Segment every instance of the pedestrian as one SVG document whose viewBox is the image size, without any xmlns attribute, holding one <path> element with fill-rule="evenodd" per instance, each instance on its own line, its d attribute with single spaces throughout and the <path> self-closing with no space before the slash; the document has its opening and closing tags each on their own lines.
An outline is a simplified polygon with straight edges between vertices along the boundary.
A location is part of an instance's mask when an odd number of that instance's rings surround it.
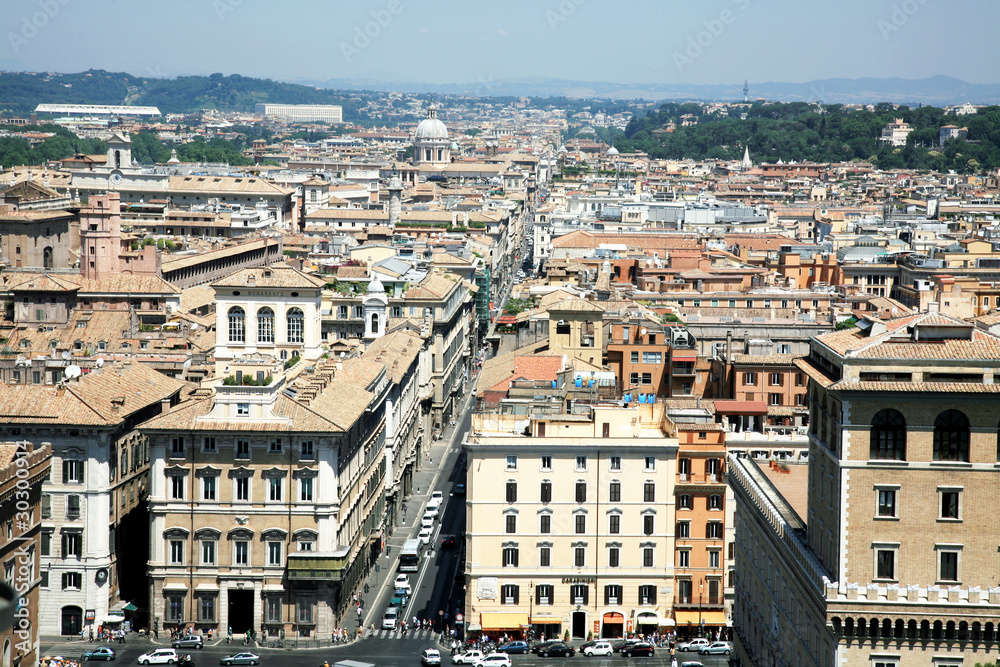
<svg viewBox="0 0 1000 667">
<path fill-rule="evenodd" d="M 457 649 L 457 643 L 455 639 L 453 638 L 451 642 L 451 654 L 453 657 L 456 653 Z"/>
</svg>

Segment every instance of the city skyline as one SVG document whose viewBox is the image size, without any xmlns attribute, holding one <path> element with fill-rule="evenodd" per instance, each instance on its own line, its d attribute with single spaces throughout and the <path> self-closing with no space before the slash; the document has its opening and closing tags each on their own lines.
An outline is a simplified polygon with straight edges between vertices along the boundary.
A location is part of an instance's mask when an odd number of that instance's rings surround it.
<svg viewBox="0 0 1000 667">
<path fill-rule="evenodd" d="M 221 72 L 320 85 L 327 81 L 368 80 L 419 84 L 478 83 L 488 96 L 491 81 L 531 77 L 646 84 L 766 82 L 802 82 L 828 78 L 952 76 L 971 83 L 992 83 L 1000 58 L 986 41 L 986 29 L 1000 20 L 1000 6 L 969 2 L 943 3 L 848 0 L 833 7 L 781 0 L 764 6 L 753 0 L 731 0 L 698 4 L 631 2 L 626 7 L 592 0 L 512 1 L 501 6 L 486 4 L 417 3 L 407 0 L 349 3 L 302 0 L 276 7 L 249 0 L 172 0 L 154 5 L 101 0 L 82 4 L 64 0 L 14 0 L 0 55 L 0 70 L 80 72 L 91 68 L 127 72 L 149 78 Z M 948 49 L 911 47 L 942 42 L 950 36 L 947 28 L 974 8 L 979 19 L 963 25 L 962 40 L 947 41 Z M 83 37 L 90 38 L 86 49 L 66 48 Z"/>
</svg>

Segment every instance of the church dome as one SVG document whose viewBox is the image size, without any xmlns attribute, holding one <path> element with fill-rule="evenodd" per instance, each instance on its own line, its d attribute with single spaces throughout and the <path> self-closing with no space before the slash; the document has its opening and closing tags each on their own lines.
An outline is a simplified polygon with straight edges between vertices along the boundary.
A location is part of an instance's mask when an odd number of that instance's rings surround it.
<svg viewBox="0 0 1000 667">
<path fill-rule="evenodd" d="M 612 145 L 608 150 L 607 153 L 608 156 L 616 156 L 620 154 L 620 152 L 617 148 Z"/>
<path fill-rule="evenodd" d="M 367 294 L 384 294 L 385 290 L 383 284 L 376 278 L 371 281 L 368 286 L 367 290 Z"/>
<path fill-rule="evenodd" d="M 427 113 L 427 117 L 417 125 L 414 136 L 415 140 L 447 140 L 449 135 L 448 131 L 443 122 L 438 119 L 436 113 L 437 111 L 435 107 L 429 107 Z"/>
</svg>

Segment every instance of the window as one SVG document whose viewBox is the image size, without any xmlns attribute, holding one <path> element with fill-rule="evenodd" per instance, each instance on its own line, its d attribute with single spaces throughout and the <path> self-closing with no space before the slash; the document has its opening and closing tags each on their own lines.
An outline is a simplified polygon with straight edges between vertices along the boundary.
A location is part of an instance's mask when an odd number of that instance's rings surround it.
<svg viewBox="0 0 1000 667">
<path fill-rule="evenodd" d="M 349 313 L 347 305 L 340 305 L 338 308 L 338 319 L 348 319 Z"/>
<path fill-rule="evenodd" d="M 722 510 L 722 496 L 717 494 L 709 495 L 709 509 L 716 510 Z"/>
<path fill-rule="evenodd" d="M 215 475 L 211 476 L 205 476 L 202 480 L 202 499 L 208 501 L 212 501 L 216 500 L 216 485 L 217 481 Z"/>
<path fill-rule="evenodd" d="M 313 502 L 313 477 L 303 477 L 299 479 L 299 498 L 301 502 Z"/>
<path fill-rule="evenodd" d="M 642 358 L 644 364 L 658 364 L 662 363 L 662 352 L 643 352 Z"/>
<path fill-rule="evenodd" d="M 743 376 L 744 385 L 752 386 L 756 385 L 756 373 L 752 372 L 745 372 Z"/>
<path fill-rule="evenodd" d="M 201 540 L 201 564 L 204 565 L 212 566 L 216 565 L 216 540 Z"/>
<path fill-rule="evenodd" d="M 228 331 L 230 343 L 244 343 L 246 339 L 245 318 L 245 313 L 243 309 L 239 307 L 231 307 L 228 312 Z"/>
<path fill-rule="evenodd" d="M 645 605 L 656 605 L 656 585 L 640 585 L 638 588 L 638 596 L 640 604 Z"/>
<path fill-rule="evenodd" d="M 655 483 L 649 482 L 645 482 L 643 486 L 643 502 L 647 502 L 650 503 L 655 502 Z"/>
<path fill-rule="evenodd" d="M 775 372 L 771 372 L 769 380 L 771 386 L 783 386 L 783 378 L 781 373 Z"/>
<path fill-rule="evenodd" d="M 552 499 L 552 483 L 548 481 L 543 481 L 540 485 L 540 503 L 550 503 Z"/>
<path fill-rule="evenodd" d="M 518 567 L 518 549 L 515 547 L 505 547 L 502 552 L 503 560 L 503 567 Z"/>
<path fill-rule="evenodd" d="M 636 387 L 639 383 L 640 374 L 637 372 L 631 372 L 629 378 L 629 387 Z"/>
<path fill-rule="evenodd" d="M 314 446 L 312 441 L 307 440 L 300 443 L 300 450 L 299 459 L 310 460 L 314 459 L 315 455 L 314 450 Z"/>
<path fill-rule="evenodd" d="M 952 520 L 956 521 L 961 520 L 961 505 L 960 500 L 962 491 L 954 489 L 939 489 L 938 490 L 940 506 L 939 520 Z"/>
<path fill-rule="evenodd" d="M 877 491 L 877 516 L 881 518 L 897 518 L 896 508 L 897 489 L 879 488 Z"/>
<path fill-rule="evenodd" d="M 247 440 L 236 440 L 235 459 L 246 459 L 250 458 L 250 442 Z"/>
<path fill-rule="evenodd" d="M 678 551 L 678 568 L 690 568 L 690 550 L 684 549 Z"/>
<path fill-rule="evenodd" d="M 175 565 L 182 565 L 184 562 L 184 541 L 180 540 L 172 540 L 169 542 L 170 564 Z"/>
<path fill-rule="evenodd" d="M 178 500 L 184 500 L 184 477 L 179 474 L 169 475 L 171 486 L 171 499 Z"/>
<path fill-rule="evenodd" d="M 238 403 L 236 412 L 237 416 L 249 416 L 250 412 L 250 407 L 249 403 Z"/>
<path fill-rule="evenodd" d="M 622 596 L 622 585 L 611 584 L 605 586 L 605 605 L 617 605 L 621 604 Z"/>
<path fill-rule="evenodd" d="M 185 453 L 185 442 L 183 437 L 175 437 L 171 439 L 171 450 L 170 455 L 173 457 L 184 457 Z"/>
<path fill-rule="evenodd" d="M 654 531 L 655 516 L 651 514 L 644 514 L 642 518 L 643 520 L 643 535 L 652 535 Z"/>
<path fill-rule="evenodd" d="M 631 351 L 630 356 L 630 362 L 634 364 L 638 364 L 639 362 L 639 352 L 637 351 Z"/>
<path fill-rule="evenodd" d="M 268 623 L 282 623 L 282 602 L 280 596 L 270 595 L 266 599 L 266 618 Z"/>
<path fill-rule="evenodd" d="M 205 437 L 203 440 L 203 451 L 207 453 L 212 453 L 216 452 L 216 439 L 213 437 Z"/>
<path fill-rule="evenodd" d="M 622 460 L 620 456 L 610 456 L 610 471 L 621 471 L 621 464 Z"/>
<path fill-rule="evenodd" d="M 655 471 L 656 465 L 656 458 L 653 456 L 645 456 L 644 459 L 644 471 Z"/>
<path fill-rule="evenodd" d="M 574 547 L 574 567 L 584 567 L 586 564 L 586 549 L 583 547 Z"/>
<path fill-rule="evenodd" d="M 554 598 L 554 586 L 547 584 L 540 584 L 535 587 L 535 595 L 536 593 L 535 603 L 539 605 L 552 605 Z"/>
<path fill-rule="evenodd" d="M 877 413 L 873 418 L 870 433 L 870 458 L 886 460 L 905 460 L 906 436 L 906 426 L 905 419 L 898 411 L 891 409 L 886 409 Z"/>
<path fill-rule="evenodd" d="M 692 509 L 692 502 L 691 495 L 683 494 L 678 497 L 678 509 Z"/>
<path fill-rule="evenodd" d="M 77 532 L 62 534 L 62 558 L 78 558 L 81 556 L 82 540 L 82 534 Z"/>
<path fill-rule="evenodd" d="M 652 383 L 652 377 L 651 373 L 642 373 L 641 376 L 641 383 L 647 385 Z"/>
<path fill-rule="evenodd" d="M 589 586 L 585 584 L 573 584 L 570 588 L 570 596 L 571 604 L 576 605 L 588 605 L 589 590 Z"/>
<path fill-rule="evenodd" d="M 51 547 L 52 533 L 47 531 L 41 532 L 40 543 L 40 551 L 41 555 L 47 556 L 51 554 Z"/>
<path fill-rule="evenodd" d="M 199 613 L 199 622 L 211 622 L 215 620 L 215 607 L 216 599 L 215 595 L 206 595 L 208 594 L 200 596 Z"/>
<path fill-rule="evenodd" d="M 586 534 L 586 514 L 577 514 L 574 518 L 574 532 L 577 534 Z"/>
<path fill-rule="evenodd" d="M 268 566 L 283 566 L 282 555 L 282 542 L 273 540 L 268 542 L 268 560 L 267 562 Z"/>
<path fill-rule="evenodd" d="M 297 597 L 296 602 L 297 620 L 299 624 L 311 625 L 313 622 L 313 607 L 314 603 L 312 597 Z"/>
<path fill-rule="evenodd" d="M 401 306 L 395 305 L 397 306 L 392 306 L 391 311 L 391 318 L 401 318 L 403 315 L 403 310 Z"/>
<path fill-rule="evenodd" d="M 235 493 L 237 501 L 246 502 L 250 502 L 250 478 L 245 476 L 235 477 Z"/>
<path fill-rule="evenodd" d="M 933 459 L 937 461 L 969 461 L 969 444 L 970 432 L 968 419 L 962 412 L 955 410 L 947 410 L 939 414 L 934 424 L 933 449 Z"/>
<path fill-rule="evenodd" d="M 895 568 L 898 545 L 874 545 L 875 557 L 875 579 L 896 581 L 896 573 Z"/>
<path fill-rule="evenodd" d="M 257 311 L 257 343 L 274 343 L 274 313 L 272 309 L 268 307 L 264 307 Z"/>
<path fill-rule="evenodd" d="M 587 456 L 576 456 L 576 470 L 581 471 L 585 471 L 587 468 Z"/>
<path fill-rule="evenodd" d="M 713 522 L 715 521 L 706 523 L 706 537 L 710 539 L 721 539 L 723 535 L 723 524 L 720 522 Z"/>
<path fill-rule="evenodd" d="M 513 514 L 509 514 L 505 516 L 505 533 L 510 534 L 516 534 L 517 530 L 516 526 L 517 524 L 517 516 Z"/>
<path fill-rule="evenodd" d="M 939 565 L 938 580 L 944 582 L 955 582 L 959 581 L 959 567 L 960 563 L 959 559 L 960 551 L 960 547 L 946 546 L 947 547 L 938 546 L 939 556 Z"/>
<path fill-rule="evenodd" d="M 610 482 L 609 493 L 609 502 L 621 502 L 621 486 L 620 482 Z"/>
<path fill-rule="evenodd" d="M 270 440 L 268 452 L 274 454 L 281 454 L 283 451 L 283 447 L 281 438 L 275 438 Z"/>
<path fill-rule="evenodd" d="M 708 568 L 720 568 L 720 551 L 716 549 L 708 550 Z"/>
<path fill-rule="evenodd" d="M 508 481 L 506 484 L 506 503 L 513 503 L 517 502 L 517 483 L 513 481 Z"/>
<path fill-rule="evenodd" d="M 608 551 L 608 567 L 620 567 L 620 549 L 617 547 L 610 547 Z"/>
<path fill-rule="evenodd" d="M 620 534 L 620 521 L 621 517 L 617 514 L 610 514 L 609 517 L 609 534 Z"/>
<path fill-rule="evenodd" d="M 233 563 L 237 566 L 245 566 L 249 564 L 249 542 L 244 540 L 239 540 L 233 542 Z"/>
<path fill-rule="evenodd" d="M 62 467 L 63 471 L 63 483 L 83 483 L 84 479 L 84 461 L 75 459 L 64 459 Z"/>
<path fill-rule="evenodd" d="M 575 499 L 576 503 L 585 503 L 587 498 L 587 486 L 586 482 L 577 482 L 575 485 Z"/>
<path fill-rule="evenodd" d="M 354 309 L 354 318 L 357 319 L 361 319 L 363 316 L 363 307 L 361 306 L 355 306 Z"/>
<path fill-rule="evenodd" d="M 654 549 L 651 547 L 644 547 L 642 550 L 642 559 L 643 567 L 653 567 L 654 561 L 654 554 L 653 556 Z"/>
<path fill-rule="evenodd" d="M 303 343 L 304 339 L 304 318 L 303 311 L 298 308 L 292 308 L 287 311 L 286 318 L 286 326 L 287 330 L 286 334 L 288 343 Z"/>
<path fill-rule="evenodd" d="M 688 458 L 679 458 L 678 461 L 678 473 L 682 475 L 686 475 L 690 474 L 691 468 L 691 460 Z"/>
<path fill-rule="evenodd" d="M 778 406 L 782 405 L 782 398 L 783 400 L 782 394 L 778 393 L 769 393 L 769 405 Z"/>
<path fill-rule="evenodd" d="M 542 514 L 539 518 L 539 532 L 543 534 L 547 534 L 551 532 L 551 516 L 547 514 Z"/>
<path fill-rule="evenodd" d="M 539 547 L 539 567 L 549 567 L 551 564 L 551 547 Z"/>
<path fill-rule="evenodd" d="M 68 572 L 62 574 L 62 590 L 77 590 L 81 589 L 82 583 L 82 574 L 78 572 Z"/>
<path fill-rule="evenodd" d="M 514 584 L 506 584 L 501 587 L 500 595 L 501 599 L 501 604 L 506 605 L 517 605 L 519 601 L 519 586 Z"/>
<path fill-rule="evenodd" d="M 506 455 L 506 470 L 513 471 L 517 470 L 517 455 Z"/>
<path fill-rule="evenodd" d="M 81 496 L 74 494 L 67 496 L 67 501 L 66 518 L 70 520 L 78 519 L 81 514 Z"/>
<path fill-rule="evenodd" d="M 541 456 L 541 469 L 545 471 L 552 471 L 552 456 Z"/>
<path fill-rule="evenodd" d="M 278 502 L 282 501 L 282 493 L 283 479 L 280 477 L 270 477 L 268 481 L 269 500 Z"/>
</svg>

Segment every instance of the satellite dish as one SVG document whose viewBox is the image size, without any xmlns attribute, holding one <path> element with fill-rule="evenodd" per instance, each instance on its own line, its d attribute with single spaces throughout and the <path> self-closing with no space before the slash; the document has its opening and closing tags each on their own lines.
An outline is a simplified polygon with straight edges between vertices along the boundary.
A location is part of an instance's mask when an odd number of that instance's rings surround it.
<svg viewBox="0 0 1000 667">
<path fill-rule="evenodd" d="M 97 358 L 95 361 L 95 365 L 99 368 L 103 366 L 104 362 L 104 358 Z"/>
<path fill-rule="evenodd" d="M 341 359 L 345 358 L 345 352 L 341 351 L 343 352 L 340 352 L 340 357 Z"/>
<path fill-rule="evenodd" d="M 69 351 L 63 351 L 61 355 L 62 360 L 67 360 L 71 357 Z"/>
<path fill-rule="evenodd" d="M 81 368 L 77 364 L 66 366 L 65 373 L 66 378 L 76 378 L 81 376 L 82 372 Z"/>
</svg>

